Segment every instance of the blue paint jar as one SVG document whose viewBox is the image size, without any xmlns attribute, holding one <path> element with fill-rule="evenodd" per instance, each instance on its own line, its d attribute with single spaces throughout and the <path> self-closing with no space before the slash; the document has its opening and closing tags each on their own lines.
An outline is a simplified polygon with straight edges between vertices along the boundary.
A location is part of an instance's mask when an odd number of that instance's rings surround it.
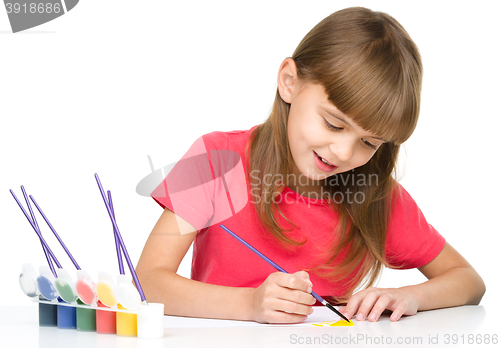
<svg viewBox="0 0 500 348">
<path fill-rule="evenodd" d="M 39 326 L 46 327 L 57 327 L 57 304 L 51 304 L 49 300 L 48 302 L 43 296 L 39 296 Z"/>
<path fill-rule="evenodd" d="M 57 327 L 61 329 L 76 329 L 77 325 L 76 324 L 76 307 L 59 304 L 55 307 L 57 307 Z M 59 303 L 68 304 L 60 298 L 59 298 L 58 299 Z"/>
</svg>

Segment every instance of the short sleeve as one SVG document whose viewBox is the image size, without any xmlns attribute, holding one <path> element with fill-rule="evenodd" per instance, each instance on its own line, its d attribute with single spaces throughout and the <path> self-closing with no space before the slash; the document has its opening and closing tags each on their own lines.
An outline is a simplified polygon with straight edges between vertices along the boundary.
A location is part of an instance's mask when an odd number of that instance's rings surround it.
<svg viewBox="0 0 500 348">
<path fill-rule="evenodd" d="M 197 139 L 182 158 L 177 162 L 163 180 L 150 195 L 163 208 L 167 208 L 195 227 L 198 231 L 224 220 L 241 210 L 247 204 L 246 183 L 241 156 L 235 151 L 230 150 L 229 139 L 225 132 L 212 132 Z"/>
<path fill-rule="evenodd" d="M 186 153 L 175 165 L 163 180 L 151 194 L 151 197 L 163 208 L 167 208 L 191 224 L 198 230 L 204 227 L 213 214 L 213 195 L 214 185 L 212 172 L 203 137 L 199 137 L 192 145 Z"/>
<path fill-rule="evenodd" d="M 388 230 L 386 240 L 386 257 L 391 267 L 404 269 L 417 268 L 425 265 L 434 259 L 441 251 L 445 244 L 445 239 L 433 226 L 428 223 L 417 204 L 405 189 L 399 183 L 393 196 L 393 208 L 392 215 L 388 224 Z"/>
</svg>

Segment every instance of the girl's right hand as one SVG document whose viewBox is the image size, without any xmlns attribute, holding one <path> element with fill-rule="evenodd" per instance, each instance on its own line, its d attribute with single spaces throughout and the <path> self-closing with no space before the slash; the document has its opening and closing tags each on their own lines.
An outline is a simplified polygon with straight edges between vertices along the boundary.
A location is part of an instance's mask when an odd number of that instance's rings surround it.
<svg viewBox="0 0 500 348">
<path fill-rule="evenodd" d="M 313 311 L 311 306 L 317 301 L 311 294 L 312 284 L 306 271 L 300 271 L 293 274 L 289 274 L 281 272 L 277 272 L 270 274 L 267 278 L 258 288 L 254 289 L 251 298 L 251 302 L 252 316 L 253 320 L 262 323 L 295 323 L 304 321 Z"/>
</svg>

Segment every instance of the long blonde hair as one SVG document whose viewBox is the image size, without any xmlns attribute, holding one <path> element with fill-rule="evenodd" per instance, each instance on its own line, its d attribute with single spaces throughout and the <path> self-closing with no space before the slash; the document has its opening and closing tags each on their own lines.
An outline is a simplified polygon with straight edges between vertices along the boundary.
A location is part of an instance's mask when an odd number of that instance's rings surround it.
<svg viewBox="0 0 500 348">
<path fill-rule="evenodd" d="M 337 179 L 377 174 L 378 185 L 355 185 L 349 180 L 336 180 L 343 185 L 329 185 L 329 177 L 323 181 L 324 186 L 332 195 L 339 192 L 362 192 L 365 198 L 362 203 L 345 200 L 338 204 L 331 203 L 332 208 L 337 214 L 340 220 L 331 222 L 339 239 L 328 251 L 329 261 L 313 269 L 322 276 L 334 280 L 345 279 L 349 285 L 344 295 L 333 300 L 343 303 L 357 287 L 373 285 L 386 262 L 385 247 L 386 232 L 397 185 L 393 176 L 400 146 L 413 133 L 418 120 L 423 69 L 418 49 L 404 28 L 392 16 L 360 7 L 342 9 L 330 15 L 317 24 L 301 41 L 292 56 L 297 68 L 297 78 L 303 82 L 318 83 L 323 86 L 330 102 L 362 128 L 387 140 L 366 164 L 349 172 L 337 174 Z M 248 172 L 254 173 L 250 179 L 252 187 L 258 188 L 260 198 L 255 204 L 258 215 L 263 224 L 273 236 L 284 244 L 299 245 L 305 243 L 292 240 L 286 236 L 284 228 L 276 221 L 277 213 L 293 224 L 280 210 L 274 199 L 285 187 L 272 180 L 263 180 L 264 175 L 282 176 L 291 173 L 293 163 L 287 135 L 287 123 L 290 105 L 283 100 L 277 90 L 272 111 L 268 119 L 251 134 L 247 148 L 250 152 Z"/>
</svg>

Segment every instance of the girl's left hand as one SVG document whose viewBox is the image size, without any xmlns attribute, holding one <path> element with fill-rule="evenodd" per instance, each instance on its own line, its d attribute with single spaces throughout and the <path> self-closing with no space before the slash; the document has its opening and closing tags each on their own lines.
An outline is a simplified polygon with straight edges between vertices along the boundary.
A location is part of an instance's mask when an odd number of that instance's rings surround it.
<svg viewBox="0 0 500 348">
<path fill-rule="evenodd" d="M 372 322 L 376 322 L 385 309 L 391 310 L 393 312 L 390 317 L 391 321 L 398 321 L 402 315 L 416 315 L 419 306 L 417 297 L 408 287 L 400 288 L 380 288 L 370 287 L 355 294 L 349 299 L 347 305 L 339 310 L 343 314 L 349 319 L 357 313 L 356 318 L 359 322 L 367 319 Z"/>
</svg>

